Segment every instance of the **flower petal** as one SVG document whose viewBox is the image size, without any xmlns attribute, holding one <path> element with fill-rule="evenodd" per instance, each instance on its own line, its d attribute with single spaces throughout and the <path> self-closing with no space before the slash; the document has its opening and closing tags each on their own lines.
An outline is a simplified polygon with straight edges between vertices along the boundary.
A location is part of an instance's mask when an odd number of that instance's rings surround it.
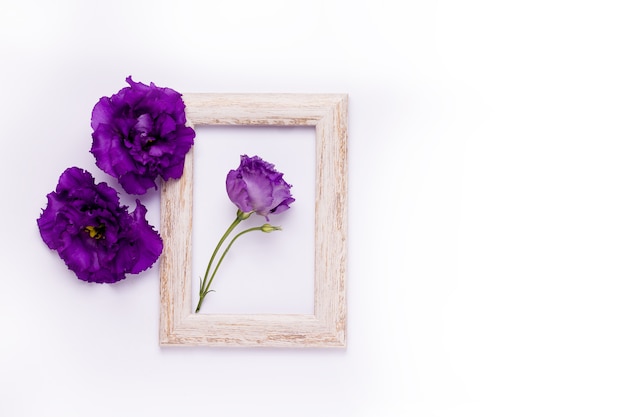
<svg viewBox="0 0 626 417">
<path fill-rule="evenodd" d="M 138 273 L 151 267 L 161 254 L 163 249 L 163 242 L 160 236 L 148 222 L 145 217 L 147 210 L 137 199 L 136 201 L 137 207 L 131 215 L 133 217 L 134 223 L 132 232 L 135 238 L 133 245 L 137 253 L 137 257 L 134 265 L 129 272 L 134 273 Z"/>
</svg>

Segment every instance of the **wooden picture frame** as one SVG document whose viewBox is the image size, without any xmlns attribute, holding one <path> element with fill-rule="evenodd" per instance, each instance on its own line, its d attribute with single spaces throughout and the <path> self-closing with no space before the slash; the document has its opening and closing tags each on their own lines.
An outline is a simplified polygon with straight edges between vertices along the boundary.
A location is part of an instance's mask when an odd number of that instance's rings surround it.
<svg viewBox="0 0 626 417">
<path fill-rule="evenodd" d="M 197 94 L 183 94 L 188 122 L 192 127 L 205 125 L 276 126 L 314 126 L 316 162 L 315 177 L 314 314 L 197 314 L 193 312 L 191 292 L 191 253 L 193 184 L 193 148 L 186 157 L 184 173 L 180 179 L 163 182 L 161 190 L 161 235 L 164 241 L 164 248 L 160 263 L 160 305 L 160 342 L 162 346 L 178 345 L 290 347 L 346 347 L 346 287 L 347 223 L 347 95 L 333 94 Z"/>
</svg>

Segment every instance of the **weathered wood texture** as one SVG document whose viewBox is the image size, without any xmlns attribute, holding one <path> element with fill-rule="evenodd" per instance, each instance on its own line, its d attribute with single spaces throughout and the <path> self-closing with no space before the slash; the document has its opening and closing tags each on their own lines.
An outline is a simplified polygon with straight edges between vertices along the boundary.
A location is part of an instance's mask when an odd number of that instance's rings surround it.
<svg viewBox="0 0 626 417">
<path fill-rule="evenodd" d="M 193 150 L 187 154 L 183 176 L 178 180 L 171 180 L 162 184 L 161 201 L 161 233 L 165 244 L 160 264 L 161 294 L 160 345 L 254 346 L 277 347 L 346 347 L 346 287 L 347 223 L 347 95 L 327 94 L 183 94 L 189 125 L 236 125 L 315 126 L 316 132 L 315 269 L 314 315 L 283 314 L 229 315 L 196 314 L 192 312 L 191 281 L 191 241 L 193 190 Z"/>
</svg>

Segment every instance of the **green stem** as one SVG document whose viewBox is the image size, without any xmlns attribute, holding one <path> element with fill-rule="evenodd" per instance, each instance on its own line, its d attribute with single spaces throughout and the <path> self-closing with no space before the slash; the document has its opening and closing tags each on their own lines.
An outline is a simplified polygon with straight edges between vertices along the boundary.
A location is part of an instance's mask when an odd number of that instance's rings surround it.
<svg viewBox="0 0 626 417">
<path fill-rule="evenodd" d="M 201 282 L 201 285 L 199 293 L 200 297 L 198 305 L 196 309 L 196 313 L 198 312 L 206 295 L 209 291 L 210 282 L 212 279 L 207 283 L 207 278 L 209 274 L 210 269 L 215 258 L 217 253 L 226 239 L 239 223 L 249 217 L 251 213 L 244 213 L 239 210 L 238 209 L 236 218 L 226 231 L 218 243 L 214 251 L 213 252 L 205 272 L 204 277 Z"/>
<path fill-rule="evenodd" d="M 233 238 L 224 251 L 221 256 L 206 286 L 203 285 L 201 290 L 199 302 L 195 312 L 198 313 L 205 297 L 208 294 L 210 286 L 223 260 L 235 241 L 241 236 L 252 231 L 259 230 L 263 230 L 262 226 L 256 227 L 245 230 L 239 233 Z M 227 236 L 229 232 L 224 236 Z M 220 243 L 224 243 L 221 240 Z M 205 279 L 206 281 L 206 274 Z"/>
<path fill-rule="evenodd" d="M 208 293 L 208 288 L 209 288 L 223 260 L 235 241 L 241 236 L 252 231 L 256 231 L 257 230 L 261 231 L 263 227 L 252 227 L 254 228 L 247 229 L 237 234 L 231 241 L 224 251 L 219 260 L 213 272 L 206 288 Z"/>
<path fill-rule="evenodd" d="M 205 286 L 206 282 L 210 269 L 218 251 L 228 236 L 241 221 L 238 216 L 226 231 L 218 243 L 213 252 L 205 272 L 200 292 L 201 293 L 205 292 Z"/>
</svg>

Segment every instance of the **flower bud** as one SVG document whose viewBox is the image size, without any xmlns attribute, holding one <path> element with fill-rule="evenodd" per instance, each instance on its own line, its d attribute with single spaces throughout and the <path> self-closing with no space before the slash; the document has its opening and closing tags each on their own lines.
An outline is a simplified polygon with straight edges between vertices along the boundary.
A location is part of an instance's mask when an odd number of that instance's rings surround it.
<svg viewBox="0 0 626 417">
<path fill-rule="evenodd" d="M 273 231 L 278 231 L 282 230 L 281 227 L 277 226 L 273 226 L 267 223 L 261 226 L 261 230 L 266 233 L 269 233 Z"/>
</svg>

